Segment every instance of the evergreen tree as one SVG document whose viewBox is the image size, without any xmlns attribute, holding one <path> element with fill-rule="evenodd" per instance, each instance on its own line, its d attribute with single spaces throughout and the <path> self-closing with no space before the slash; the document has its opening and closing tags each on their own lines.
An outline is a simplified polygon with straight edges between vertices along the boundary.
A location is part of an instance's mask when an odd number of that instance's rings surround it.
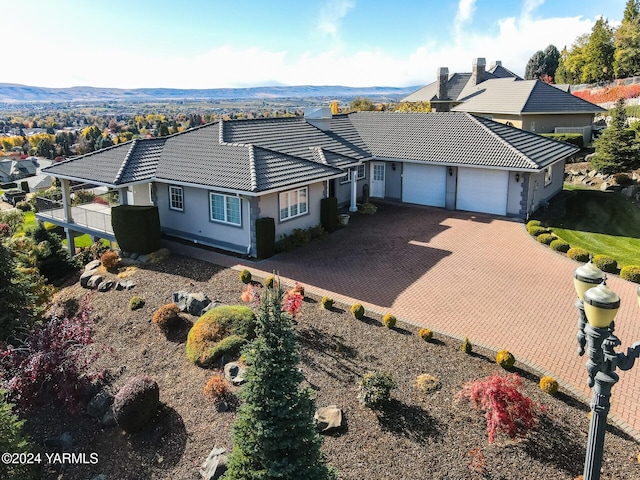
<svg viewBox="0 0 640 480">
<path fill-rule="evenodd" d="M 543 72 L 544 55 L 543 51 L 539 50 L 531 56 L 526 66 L 525 73 L 525 80 L 537 80 L 542 76 Z"/>
<path fill-rule="evenodd" d="M 35 244 L 36 266 L 42 276 L 43 276 L 50 282 L 54 282 L 59 279 L 63 278 L 70 272 L 77 269 L 77 265 L 70 256 L 68 251 L 64 246 L 59 236 L 45 228 L 44 224 L 40 223 L 37 228 L 28 232 L 28 237 L 33 239 Z"/>
<path fill-rule="evenodd" d="M 627 120 L 624 99 L 620 98 L 611 112 L 611 120 L 608 127 L 604 130 L 599 138 L 595 141 L 596 152 L 591 164 L 598 171 L 602 173 L 609 174 L 627 171 L 637 167 L 638 161 L 638 150 L 635 140 L 635 132 L 627 127 Z"/>
<path fill-rule="evenodd" d="M 304 375 L 298 370 L 299 358 L 296 339 L 292 330 L 292 319 L 283 310 L 283 291 L 277 283 L 273 287 L 264 289 L 257 324 L 257 338 L 244 349 L 248 365 L 245 384 L 239 394 L 244 402 L 239 409 L 233 429 L 234 448 L 229 458 L 225 480 L 300 480 L 333 480 L 336 476 L 327 465 L 320 450 L 321 439 L 315 428 L 313 418 L 315 407 L 309 390 L 299 388 Z"/>
<path fill-rule="evenodd" d="M 614 43 L 615 47 L 614 58 L 614 67 L 615 77 L 622 78 L 630 76 L 640 75 L 640 16 L 638 0 L 628 0 L 621 25 L 616 31 Z"/>
<path fill-rule="evenodd" d="M 628 22 L 640 19 L 640 4 L 639 0 L 628 0 L 625 9 L 623 16 L 622 22 Z"/>
<path fill-rule="evenodd" d="M 593 28 L 587 45 L 584 51 L 585 63 L 582 69 L 582 74 L 581 81 L 587 83 L 612 80 L 614 72 L 613 68 L 614 52 L 615 48 L 613 38 L 613 32 L 607 20 L 603 18 L 599 18 L 596 22 Z"/>
</svg>

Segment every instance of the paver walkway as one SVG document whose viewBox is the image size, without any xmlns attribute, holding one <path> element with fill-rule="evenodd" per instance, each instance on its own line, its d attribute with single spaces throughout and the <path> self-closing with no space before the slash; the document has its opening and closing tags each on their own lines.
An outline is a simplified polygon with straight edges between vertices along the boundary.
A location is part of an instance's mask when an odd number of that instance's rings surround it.
<svg viewBox="0 0 640 480">
<path fill-rule="evenodd" d="M 495 350 L 506 347 L 518 360 L 558 379 L 563 387 L 588 400 L 591 394 L 586 384 L 585 358 L 577 355 L 576 335 L 578 314 L 574 304 L 573 272 L 579 264 L 541 245 L 528 235 L 523 224 L 505 218 L 465 212 L 453 212 L 435 208 L 384 204 L 374 216 L 355 215 L 347 227 L 294 252 L 278 255 L 263 261 L 253 262 L 178 244 L 171 244 L 172 250 L 232 268 L 249 268 L 255 275 L 264 276 L 275 271 L 287 282 L 299 281 L 310 292 L 320 295 L 327 291 L 336 300 L 349 304 L 360 301 L 369 309 L 381 314 L 390 311 L 403 321 L 459 338 L 468 336 L 473 343 Z M 610 421 L 640 440 L 640 364 L 635 369 L 620 373 L 620 381 L 613 389 Z M 640 313 L 636 299 L 636 285 L 612 276 L 607 283 L 621 298 L 621 308 L 616 319 L 616 333 L 626 347 L 640 338 Z"/>
</svg>

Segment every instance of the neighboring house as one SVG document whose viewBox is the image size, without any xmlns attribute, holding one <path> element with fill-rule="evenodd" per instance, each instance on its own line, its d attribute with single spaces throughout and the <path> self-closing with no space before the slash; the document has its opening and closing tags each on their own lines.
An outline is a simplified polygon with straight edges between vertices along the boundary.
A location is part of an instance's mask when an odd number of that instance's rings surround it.
<svg viewBox="0 0 640 480">
<path fill-rule="evenodd" d="M 503 67 L 499 61 L 488 70 L 484 70 L 486 63 L 484 58 L 478 58 L 473 60 L 472 73 L 456 73 L 449 75 L 447 68 L 439 68 L 437 72 L 437 80 L 406 97 L 401 101 L 410 102 L 426 101 L 437 111 L 460 111 L 478 115 L 525 130 L 538 133 L 582 133 L 586 145 L 590 142 L 594 115 L 606 111 L 602 108 L 569 93 L 565 89 L 556 87 L 537 80 L 524 80 Z"/>
<path fill-rule="evenodd" d="M 36 157 L 29 157 L 21 160 L 14 158 L 0 160 L 0 183 L 13 182 L 35 175 L 37 170 L 38 164 Z"/>
<path fill-rule="evenodd" d="M 276 225 L 276 240 L 298 228 L 307 228 L 320 223 L 320 199 L 330 196 L 337 196 L 339 204 L 355 212 L 357 199 L 365 197 L 393 199 L 410 203 L 524 218 L 562 188 L 564 160 L 577 151 L 576 147 L 466 113 L 410 113 L 364 112 L 333 116 L 327 107 L 307 114 L 306 118 L 286 118 L 221 121 L 162 138 L 136 140 L 51 165 L 42 171 L 62 180 L 64 201 L 56 212 L 39 209 L 38 218 L 60 224 L 70 232 L 78 231 L 114 239 L 112 231 L 97 229 L 78 220 L 87 217 L 83 211 L 74 211 L 69 202 L 70 181 L 88 182 L 118 190 L 122 204 L 158 206 L 161 228 L 164 234 L 236 252 L 255 255 L 255 219 L 262 217 L 273 217 Z"/>
</svg>

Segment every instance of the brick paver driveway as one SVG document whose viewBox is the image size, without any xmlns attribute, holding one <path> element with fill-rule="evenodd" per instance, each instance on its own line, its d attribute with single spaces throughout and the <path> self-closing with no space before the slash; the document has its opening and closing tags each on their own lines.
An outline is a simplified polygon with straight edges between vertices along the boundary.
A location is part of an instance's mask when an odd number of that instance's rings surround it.
<svg viewBox="0 0 640 480">
<path fill-rule="evenodd" d="M 573 271 L 580 265 L 539 244 L 528 235 L 522 223 L 500 217 L 432 208 L 390 204 L 383 204 L 374 216 L 355 214 L 347 227 L 301 249 L 259 262 L 243 262 L 248 268 L 265 274 L 276 270 L 283 278 L 304 284 L 309 291 L 319 294 L 330 292 L 335 299 L 348 303 L 358 300 L 379 313 L 389 311 L 407 322 L 460 338 L 468 336 L 472 342 L 495 350 L 506 347 L 518 359 L 552 375 L 575 393 L 591 396 L 586 384 L 585 358 L 578 357 L 576 340 L 577 316 L 572 279 Z M 640 432 L 640 365 L 634 370 L 620 373 L 620 381 L 613 389 L 612 408 L 613 420 L 628 431 Z M 640 311 L 636 302 L 635 285 L 612 276 L 607 284 L 623 299 L 617 319 L 616 332 L 625 345 L 640 339 Z M 242 265 L 235 259 L 209 254 L 211 261 L 234 267 Z"/>
</svg>

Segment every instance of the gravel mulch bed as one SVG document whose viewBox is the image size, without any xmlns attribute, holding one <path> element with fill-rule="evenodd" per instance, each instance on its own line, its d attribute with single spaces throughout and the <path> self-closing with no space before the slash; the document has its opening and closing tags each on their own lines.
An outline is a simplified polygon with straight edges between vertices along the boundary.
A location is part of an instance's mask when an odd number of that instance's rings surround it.
<svg viewBox="0 0 640 480">
<path fill-rule="evenodd" d="M 573 479 L 581 474 L 588 428 L 587 406 L 561 391 L 555 398 L 538 390 L 539 374 L 526 369 L 514 369 L 523 378 L 526 394 L 545 406 L 546 413 L 541 416 L 537 429 L 526 439 L 513 441 L 499 435 L 495 443 L 488 442 L 483 415 L 454 397 L 466 382 L 504 371 L 492 361 L 495 353 L 477 348 L 470 356 L 460 351 L 460 341 L 440 336 L 428 343 L 418 338 L 415 327 L 403 324 L 388 330 L 375 315 L 357 321 L 348 314 L 348 306 L 338 305 L 330 311 L 319 309 L 318 299 L 306 298 L 295 327 L 300 342 L 303 371 L 309 386 L 316 392 L 318 406 L 335 404 L 343 409 L 347 424 L 344 431 L 325 437 L 323 450 L 342 480 L 395 479 Z M 199 479 L 198 467 L 214 446 L 232 449 L 230 430 L 235 412 L 218 413 L 202 392 L 203 386 L 215 371 L 198 368 L 185 359 L 186 334 L 195 318 L 184 314 L 184 326 L 167 338 L 150 320 L 154 310 L 170 301 L 173 290 L 204 291 L 210 298 L 229 304 L 238 304 L 243 286 L 237 272 L 176 255 L 158 264 L 140 269 L 130 278 L 138 284 L 133 290 L 91 294 L 96 346 L 102 352 L 94 368 L 108 370 L 112 380 L 108 387 L 113 393 L 135 374 L 147 374 L 158 380 L 163 408 L 153 424 L 139 434 L 127 435 L 117 427 L 104 427 L 87 415 L 70 415 L 56 407 L 44 408 L 28 419 L 27 431 L 38 445 L 67 431 L 74 438 L 73 452 L 98 454 L 98 465 L 49 466 L 41 477 L 48 479 L 90 479 L 101 473 L 108 479 Z M 612 426 L 607 433 L 602 479 L 639 479 L 638 444 Z M 357 399 L 357 384 L 362 374 L 374 370 L 390 371 L 399 387 L 392 393 L 392 402 L 381 412 L 362 408 Z M 442 387 L 433 393 L 422 393 L 414 387 L 416 375 L 428 373 L 440 379 Z M 72 303 L 82 300 L 87 291 L 74 284 L 58 292 L 57 301 Z M 127 301 L 135 294 L 147 300 L 143 309 L 130 312 Z"/>
</svg>

